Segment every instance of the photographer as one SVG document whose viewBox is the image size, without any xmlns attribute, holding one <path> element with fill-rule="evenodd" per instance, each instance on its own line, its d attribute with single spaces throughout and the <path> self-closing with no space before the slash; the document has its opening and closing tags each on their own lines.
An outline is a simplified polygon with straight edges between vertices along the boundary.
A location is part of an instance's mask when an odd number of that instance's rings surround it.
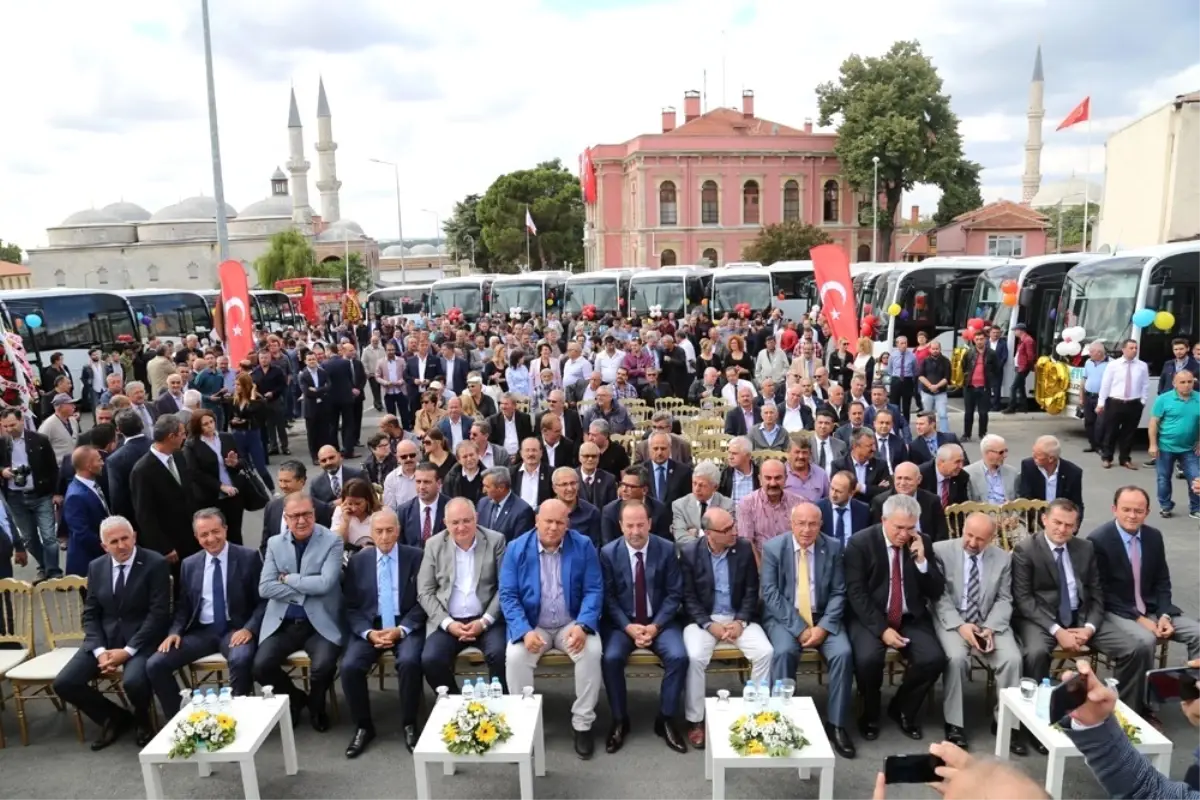
<svg viewBox="0 0 1200 800">
<path fill-rule="evenodd" d="M 1009 800 L 1041 800 L 1049 797 L 1043 788 L 1025 774 L 1006 763 L 988 759 L 975 759 L 959 747 L 947 741 L 930 744 L 929 753 L 943 761 L 943 766 L 935 767 L 935 773 L 943 780 L 928 785 L 948 800 L 980 800 L 986 798 L 1005 798 Z M 876 778 L 873 800 L 886 800 L 886 788 L 885 773 L 879 772 Z"/>
<path fill-rule="evenodd" d="M 5 435 L 0 441 L 0 489 L 7 500 L 28 552 L 38 564 L 37 581 L 61 576 L 54 503 L 58 474 L 58 464 L 49 440 L 44 435 L 26 429 L 21 409 L 7 408 L 0 412 L 0 429 Z"/>
</svg>

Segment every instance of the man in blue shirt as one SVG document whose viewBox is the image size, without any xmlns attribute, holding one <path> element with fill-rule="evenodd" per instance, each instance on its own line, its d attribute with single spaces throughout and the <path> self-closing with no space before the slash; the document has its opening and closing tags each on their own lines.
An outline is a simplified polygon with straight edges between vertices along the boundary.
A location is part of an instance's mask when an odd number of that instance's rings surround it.
<svg viewBox="0 0 1200 800">
<path fill-rule="evenodd" d="M 891 353 L 888 365 L 888 373 L 891 378 L 890 387 L 890 402 L 901 409 L 905 420 L 909 419 L 912 400 L 915 392 L 917 365 L 915 354 L 908 347 L 907 337 L 901 336 L 896 339 L 896 347 Z"/>
<path fill-rule="evenodd" d="M 1096 407 L 1104 373 L 1108 365 L 1108 356 L 1102 343 L 1094 340 L 1088 347 L 1089 358 L 1084 365 L 1084 423 L 1089 445 L 1083 452 L 1098 452 L 1103 438 L 1102 422 L 1098 418 Z"/>
</svg>

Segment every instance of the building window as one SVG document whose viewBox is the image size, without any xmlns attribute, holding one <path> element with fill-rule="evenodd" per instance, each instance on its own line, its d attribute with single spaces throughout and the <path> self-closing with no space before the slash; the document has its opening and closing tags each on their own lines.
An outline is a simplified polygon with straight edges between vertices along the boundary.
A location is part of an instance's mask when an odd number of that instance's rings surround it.
<svg viewBox="0 0 1200 800">
<path fill-rule="evenodd" d="M 150 264 L 147 269 L 148 280 L 151 282 L 159 282 L 159 269 L 155 264 Z"/>
<path fill-rule="evenodd" d="M 987 242 L 987 255 L 991 256 L 1012 257 L 1024 257 L 1024 235 L 989 234 Z"/>
<path fill-rule="evenodd" d="M 199 266 L 194 262 L 190 262 L 186 268 L 188 278 L 192 280 L 197 280 L 199 277 Z"/>
<path fill-rule="evenodd" d="M 678 225 L 678 211 L 676 187 L 672 181 L 665 181 L 660 185 L 659 202 L 659 225 L 664 226 Z"/>
<path fill-rule="evenodd" d="M 108 284 L 108 276 L 109 274 L 107 268 L 103 267 L 97 268 L 97 280 L 100 285 L 104 285 Z"/>
<path fill-rule="evenodd" d="M 871 262 L 871 246 L 867 244 L 862 244 L 858 246 L 857 257 L 857 262 Z"/>
<path fill-rule="evenodd" d="M 750 225 L 757 225 L 760 221 L 760 199 L 759 186 L 757 182 L 753 180 L 745 181 L 743 188 L 743 224 Z"/>
<path fill-rule="evenodd" d="M 61 269 L 55 270 L 55 278 L 56 286 L 62 287 L 66 285 L 66 273 Z"/>
<path fill-rule="evenodd" d="M 839 220 L 839 187 L 836 180 L 831 179 L 825 182 L 823 189 L 823 221 L 826 223 L 837 223 Z"/>
<path fill-rule="evenodd" d="M 712 248 L 706 248 L 702 254 L 702 261 L 710 267 L 718 267 L 719 259 L 716 249 Z"/>
<path fill-rule="evenodd" d="M 674 250 L 669 248 L 663 250 L 660 254 L 660 266 L 664 267 L 675 266 L 677 265 L 677 256 Z"/>
<path fill-rule="evenodd" d="M 800 209 L 799 186 L 798 182 L 794 180 L 789 180 L 784 183 L 783 198 L 783 221 L 798 221 L 800 218 Z"/>
<path fill-rule="evenodd" d="M 705 225 L 719 225 L 719 194 L 717 185 L 715 181 L 709 180 L 702 183 L 701 202 L 701 223 Z"/>
</svg>

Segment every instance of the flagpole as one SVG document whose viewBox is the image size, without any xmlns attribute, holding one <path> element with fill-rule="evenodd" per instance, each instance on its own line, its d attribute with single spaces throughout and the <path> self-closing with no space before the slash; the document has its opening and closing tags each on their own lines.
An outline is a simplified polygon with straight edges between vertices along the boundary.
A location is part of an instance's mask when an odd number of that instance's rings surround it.
<svg viewBox="0 0 1200 800">
<path fill-rule="evenodd" d="M 1089 196 L 1090 164 L 1091 126 L 1090 99 L 1089 104 L 1086 135 L 1084 196 L 1083 231 L 1083 236 L 1081 244 L 1081 253 L 1088 253 L 1088 232 L 1089 222 L 1088 218 Z"/>
<path fill-rule="evenodd" d="M 530 240 L 530 231 L 528 222 L 530 218 L 529 207 L 526 203 L 526 217 L 525 221 L 526 241 L 526 272 L 531 271 Z"/>
</svg>

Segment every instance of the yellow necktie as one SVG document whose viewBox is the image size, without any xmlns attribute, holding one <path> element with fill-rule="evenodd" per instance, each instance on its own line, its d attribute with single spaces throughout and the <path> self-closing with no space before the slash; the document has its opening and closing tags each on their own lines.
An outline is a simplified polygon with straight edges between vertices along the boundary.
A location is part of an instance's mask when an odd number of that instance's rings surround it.
<svg viewBox="0 0 1200 800">
<path fill-rule="evenodd" d="M 810 580 L 808 570 L 807 550 L 799 550 L 797 554 L 796 571 L 797 575 L 795 597 L 796 611 L 809 627 L 813 624 L 810 594 Z"/>
</svg>

